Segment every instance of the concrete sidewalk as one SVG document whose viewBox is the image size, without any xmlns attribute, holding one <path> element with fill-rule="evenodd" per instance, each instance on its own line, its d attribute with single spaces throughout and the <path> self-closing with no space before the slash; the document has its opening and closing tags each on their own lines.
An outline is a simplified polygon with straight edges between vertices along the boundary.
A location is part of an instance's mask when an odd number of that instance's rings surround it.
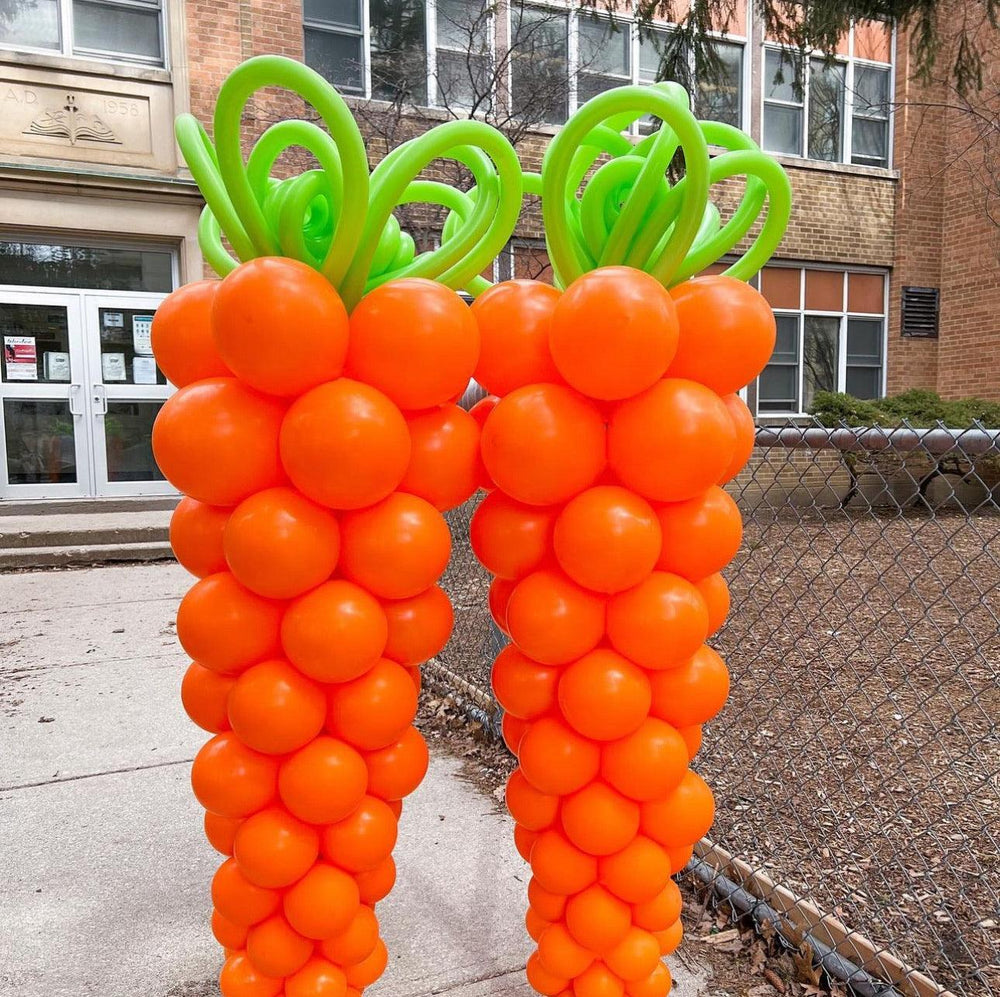
<svg viewBox="0 0 1000 997">
<path fill-rule="evenodd" d="M 221 954 L 208 929 L 208 882 L 219 859 L 203 839 L 200 812 L 188 784 L 189 762 L 205 737 L 182 713 L 177 689 L 187 662 L 176 642 L 172 621 L 178 600 L 192 580 L 175 563 L 0 576 L 0 994 L 4 997 L 202 997 L 219 993 L 215 983 Z M 396 856 L 400 874 L 395 891 L 378 909 L 392 958 L 385 976 L 370 992 L 388 997 L 446 994 L 455 997 L 529 997 L 521 970 L 531 945 L 522 925 L 528 870 L 513 848 L 509 819 L 496 813 L 491 801 L 459 777 L 457 761 L 437 755 L 424 784 L 405 806 Z M 678 994 L 686 997 L 705 990 L 705 979 L 675 964 Z"/>
</svg>

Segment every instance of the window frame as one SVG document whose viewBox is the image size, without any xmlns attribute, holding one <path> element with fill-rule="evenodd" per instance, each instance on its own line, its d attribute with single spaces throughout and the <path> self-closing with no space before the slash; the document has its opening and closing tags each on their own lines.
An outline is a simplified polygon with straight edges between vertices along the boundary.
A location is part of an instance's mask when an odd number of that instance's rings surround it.
<svg viewBox="0 0 1000 997">
<path fill-rule="evenodd" d="M 151 68 L 170 70 L 170 43 L 166 5 L 170 0 L 86 0 L 94 5 L 111 9 L 126 8 L 142 11 L 155 11 L 157 16 L 158 38 L 161 54 L 160 59 L 152 59 L 109 50 L 79 48 L 75 45 L 73 0 L 56 0 L 59 32 L 59 45 L 55 48 L 24 45 L 11 42 L 0 42 L 0 58 L 6 53 L 41 55 L 57 59 L 72 59 L 119 66 Z"/>
<path fill-rule="evenodd" d="M 785 266 L 778 262 L 771 262 L 768 267 L 796 270 L 799 275 L 799 308 L 772 307 L 774 315 L 796 317 L 798 322 L 796 397 L 797 409 L 761 409 L 760 376 L 753 381 L 756 413 L 759 418 L 803 417 L 807 415 L 803 404 L 805 381 L 805 321 L 807 317 L 838 318 L 837 363 L 835 391 L 845 392 L 847 382 L 847 348 L 848 324 L 851 319 L 880 321 L 881 325 L 878 397 L 885 397 L 887 380 L 888 318 L 890 272 L 879 268 L 825 266 L 814 264 Z M 826 271 L 842 275 L 841 309 L 837 311 L 805 308 L 806 271 Z M 882 314 L 848 311 L 849 279 L 851 274 L 876 274 L 883 277 L 883 289 Z M 753 285 L 760 289 L 761 279 L 759 275 L 754 278 Z M 851 365 L 871 368 L 876 365 Z"/>
</svg>

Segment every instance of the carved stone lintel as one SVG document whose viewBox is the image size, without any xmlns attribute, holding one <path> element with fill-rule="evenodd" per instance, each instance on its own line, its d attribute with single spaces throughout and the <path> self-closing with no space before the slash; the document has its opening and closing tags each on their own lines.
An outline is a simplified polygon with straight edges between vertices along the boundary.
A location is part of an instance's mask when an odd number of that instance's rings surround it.
<svg viewBox="0 0 1000 997">
<path fill-rule="evenodd" d="M 98 115 L 86 113 L 80 109 L 73 94 L 67 94 L 65 104 L 60 108 L 46 110 L 32 121 L 23 134 L 40 135 L 57 138 L 67 138 L 73 147 L 80 141 L 120 145 L 121 141 L 114 132 Z"/>
</svg>

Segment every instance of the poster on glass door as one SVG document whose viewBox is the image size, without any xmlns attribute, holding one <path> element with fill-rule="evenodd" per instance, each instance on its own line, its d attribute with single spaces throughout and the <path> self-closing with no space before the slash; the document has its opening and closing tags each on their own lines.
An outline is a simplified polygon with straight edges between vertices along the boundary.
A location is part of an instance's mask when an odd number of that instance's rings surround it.
<svg viewBox="0 0 1000 997">
<path fill-rule="evenodd" d="M 4 348 L 5 380 L 10 381 L 38 381 L 36 338 L 29 336 L 4 336 Z"/>
</svg>

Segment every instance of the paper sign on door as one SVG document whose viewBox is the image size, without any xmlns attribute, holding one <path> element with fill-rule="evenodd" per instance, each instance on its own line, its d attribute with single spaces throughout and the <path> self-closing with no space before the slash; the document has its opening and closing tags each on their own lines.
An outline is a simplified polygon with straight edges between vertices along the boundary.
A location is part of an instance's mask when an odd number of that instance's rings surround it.
<svg viewBox="0 0 1000 997">
<path fill-rule="evenodd" d="M 4 356 L 6 380 L 11 381 L 38 381 L 36 341 L 34 337 L 26 336 L 4 336 Z"/>
<path fill-rule="evenodd" d="M 151 330 L 153 319 L 153 315 L 134 315 L 132 319 L 133 349 L 136 354 L 144 356 L 152 356 L 151 337 Z"/>
</svg>

